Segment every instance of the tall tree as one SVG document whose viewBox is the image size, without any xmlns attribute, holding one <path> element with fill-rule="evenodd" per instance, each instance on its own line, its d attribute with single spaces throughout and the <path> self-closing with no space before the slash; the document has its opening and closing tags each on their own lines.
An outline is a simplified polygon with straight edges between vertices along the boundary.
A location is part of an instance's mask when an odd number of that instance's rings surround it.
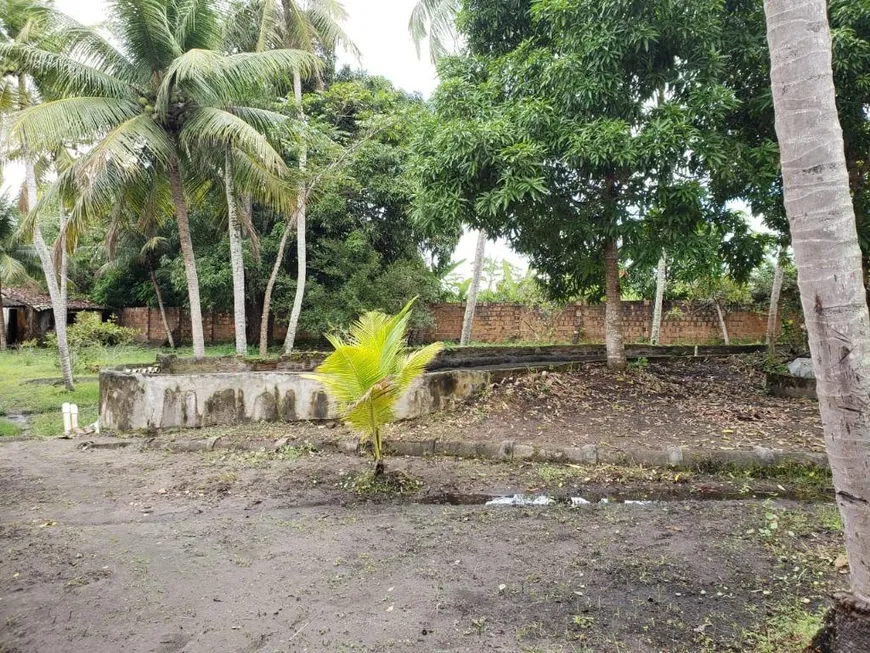
<svg viewBox="0 0 870 653">
<path fill-rule="evenodd" d="M 773 356 L 776 352 L 777 330 L 779 307 L 781 293 L 783 284 L 784 272 L 783 261 L 784 257 L 784 253 L 781 249 L 777 254 L 774 270 L 774 274 L 770 297 L 768 308 L 768 318 L 765 341 L 768 348 L 768 355 Z"/>
<path fill-rule="evenodd" d="M 332 57 L 339 46 L 354 54 L 358 54 L 357 49 L 342 27 L 342 23 L 348 16 L 342 4 L 337 0 L 263 0 L 258 9 L 259 15 L 256 51 L 263 51 L 273 48 L 291 48 Z M 308 151 L 303 141 L 298 153 L 298 167 L 301 174 L 295 198 L 295 207 L 284 228 L 289 231 L 295 223 L 297 240 L 297 275 L 296 286 L 284 348 L 284 353 L 290 353 L 293 349 L 305 292 L 307 269 L 306 217 L 309 194 L 305 178 L 307 170 Z M 298 120 L 304 124 L 306 120 L 303 103 L 303 71 L 296 70 L 292 76 L 292 91 Z M 267 344 L 269 310 L 271 303 L 271 288 L 267 293 L 262 317 L 260 351 L 264 355 Z M 319 87 L 322 82 L 321 77 L 312 77 Z M 283 247 L 279 252 L 279 260 L 283 258 Z M 282 236 L 282 243 L 286 246 L 287 238 Z"/>
<path fill-rule="evenodd" d="M 629 0 L 539 0 L 535 2 L 476 0 L 465 5 L 462 22 L 470 54 L 440 63 L 441 83 L 433 98 L 437 118 L 423 126 L 418 141 L 418 210 L 456 216 L 494 236 L 506 236 L 518 250 L 529 255 L 534 268 L 540 272 L 551 295 L 564 300 L 589 291 L 607 296 L 608 359 L 615 368 L 624 365 L 619 263 L 644 243 L 641 226 L 653 211 L 661 215 L 660 225 L 675 237 L 718 213 L 703 180 L 706 168 L 721 157 L 719 126 L 734 99 L 718 78 L 725 63 L 714 48 L 721 31 L 720 3 L 713 0 L 689 3 L 662 1 L 640 3 Z"/>
<path fill-rule="evenodd" d="M 651 344 L 656 345 L 660 344 L 660 337 L 664 296 L 667 273 L 667 259 L 666 254 L 663 250 L 656 268 L 656 279 L 653 314 L 650 336 L 650 340 Z"/>
<path fill-rule="evenodd" d="M 90 218 L 107 215 L 118 196 L 145 195 L 165 178 L 174 207 L 188 288 L 194 357 L 205 356 L 198 277 L 189 224 L 189 204 L 201 179 L 193 162 L 201 147 L 235 145 L 251 162 L 243 171 L 251 180 L 245 185 L 270 200 L 284 193 L 285 163 L 260 132 L 274 117 L 267 112 L 238 103 L 258 89 L 269 86 L 292 70 L 311 72 L 319 63 L 311 54 L 289 49 L 224 55 L 213 49 L 220 45 L 220 4 L 215 0 L 153 0 L 144 5 L 137 0 L 112 0 L 108 11 L 115 17 L 112 41 L 90 30 L 68 57 L 58 57 L 46 49 L 25 44 L 0 45 L 0 55 L 13 59 L 25 73 L 47 80 L 58 99 L 23 110 L 12 123 L 11 136 L 33 148 L 50 150 L 68 142 L 92 146 L 59 177 L 49 195 L 63 195 L 74 202 L 66 234 L 71 243 Z"/>
<path fill-rule="evenodd" d="M 786 215 L 789 221 L 803 307 L 814 366 L 819 404 L 838 506 L 842 517 L 851 573 L 852 597 L 839 601 L 828 619 L 828 627 L 815 644 L 824 651 L 854 652 L 870 650 L 870 505 L 870 369 L 870 324 L 863 280 L 860 250 L 833 79 L 831 41 L 825 0 L 765 0 L 773 98 L 781 161 Z"/>
<path fill-rule="evenodd" d="M 456 18 L 461 6 L 460 0 L 419 0 L 412 11 L 409 23 L 409 29 L 417 49 L 418 58 L 421 54 L 421 46 L 424 41 L 428 41 L 430 58 L 433 63 L 437 63 L 442 57 L 455 53 L 458 36 L 456 28 Z M 483 230 L 479 230 L 476 241 L 475 253 L 472 265 L 472 275 L 465 302 L 465 309 L 460 336 L 460 345 L 467 345 L 471 342 L 473 322 L 480 287 L 481 273 L 485 260 L 487 236 Z M 443 229 L 446 225 L 438 225 Z"/>
<path fill-rule="evenodd" d="M 64 50 L 61 28 L 76 29 L 72 22 L 63 20 L 62 15 L 55 12 L 50 3 L 36 0 L 20 0 L 2 5 L 2 40 L 0 48 L 43 48 L 52 56 L 61 56 Z M 32 238 L 34 249 L 41 263 L 51 302 L 58 347 L 59 362 L 65 388 L 73 390 L 73 373 L 66 331 L 66 283 L 64 266 L 59 270 L 42 233 L 42 226 L 38 218 L 29 222 L 30 227 L 27 231 Z M 0 55 L 6 68 L 3 105 L 7 111 L 13 107 L 21 111 L 38 102 L 46 91 L 40 79 L 29 74 L 26 68 L 0 50 Z M 37 207 L 37 170 L 41 152 L 31 141 L 23 140 L 18 145 L 15 157 L 23 162 L 25 170 L 25 182 L 21 190 L 20 207 L 26 212 Z M 61 254 L 61 263 L 66 254 Z"/>
</svg>

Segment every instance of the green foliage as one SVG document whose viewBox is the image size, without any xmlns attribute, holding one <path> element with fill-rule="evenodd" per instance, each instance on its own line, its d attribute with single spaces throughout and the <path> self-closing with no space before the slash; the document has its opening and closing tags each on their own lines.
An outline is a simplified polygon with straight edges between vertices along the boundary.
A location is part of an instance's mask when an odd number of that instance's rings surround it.
<svg viewBox="0 0 870 653">
<path fill-rule="evenodd" d="M 432 100 L 434 114 L 422 123 L 415 146 L 416 209 L 422 221 L 450 225 L 466 223 L 493 236 L 505 236 L 518 251 L 528 254 L 550 297 L 569 299 L 581 294 L 600 295 L 603 276 L 603 243 L 612 237 L 621 242 L 625 257 L 637 258 L 642 250 L 657 258 L 662 248 L 674 245 L 703 225 L 727 221 L 727 213 L 702 181 L 707 170 L 721 163 L 726 154 L 721 133 L 725 117 L 737 101 L 721 79 L 726 63 L 717 50 L 721 34 L 721 3 L 715 0 L 679 4 L 663 0 L 640 3 L 629 0 L 545 0 L 506 3 L 478 0 L 466 3 L 459 23 L 470 43 L 467 55 L 445 59 L 438 68 L 442 81 Z"/>
<path fill-rule="evenodd" d="M 737 0 L 724 5 L 723 37 L 721 41 L 722 55 L 728 59 L 724 80 L 739 101 L 729 112 L 725 120 L 725 133 L 729 134 L 727 158 L 714 171 L 712 179 L 716 195 L 721 199 L 741 198 L 749 202 L 755 214 L 763 217 L 767 225 L 787 243 L 789 237 L 783 202 L 779 153 L 774 125 L 765 19 L 762 3 L 755 0 Z M 839 118 L 843 131 L 846 156 L 859 236 L 866 260 L 870 260 L 870 169 L 867 163 L 867 153 L 870 149 L 870 126 L 865 108 L 870 104 L 870 4 L 867 0 L 829 0 L 829 15 L 833 44 L 833 68 Z"/>
<path fill-rule="evenodd" d="M 67 332 L 70 345 L 74 347 L 103 346 L 109 346 L 124 345 L 130 343 L 138 333 L 135 329 L 119 326 L 116 321 L 116 317 L 112 316 L 109 320 L 103 322 L 100 314 L 96 312 L 79 312 L 76 317 L 75 323 L 69 326 Z"/>
<path fill-rule="evenodd" d="M 134 329 L 118 326 L 114 317 L 103 323 L 100 313 L 83 311 L 77 314 L 75 323 L 68 327 L 67 334 L 73 367 L 76 372 L 97 372 L 101 362 L 107 358 L 112 348 L 126 345 L 132 342 L 138 332 Z M 46 340 L 52 349 L 57 349 L 57 340 L 56 335 L 52 333 Z"/>
<path fill-rule="evenodd" d="M 18 219 L 18 212 L 7 194 L 2 194 L 0 198 L 0 284 L 7 286 L 19 284 L 31 280 L 31 275 L 37 274 L 36 267 L 35 254 L 30 247 L 22 243 L 16 234 Z"/>
<path fill-rule="evenodd" d="M 649 361 L 646 357 L 643 357 L 630 361 L 627 366 L 628 369 L 636 371 L 642 371 L 646 369 L 649 365 Z"/>
<path fill-rule="evenodd" d="M 378 312 L 368 312 L 350 327 L 346 339 L 338 335 L 326 335 L 334 350 L 312 375 L 307 376 L 321 383 L 329 395 L 336 403 L 343 420 L 363 434 L 364 438 L 372 443 L 377 474 L 383 470 L 381 428 L 393 420 L 395 407 L 399 399 L 443 347 L 442 343 L 435 343 L 418 350 L 407 352 L 407 334 L 412 302 L 409 302 L 398 314 L 391 316 Z"/>
</svg>

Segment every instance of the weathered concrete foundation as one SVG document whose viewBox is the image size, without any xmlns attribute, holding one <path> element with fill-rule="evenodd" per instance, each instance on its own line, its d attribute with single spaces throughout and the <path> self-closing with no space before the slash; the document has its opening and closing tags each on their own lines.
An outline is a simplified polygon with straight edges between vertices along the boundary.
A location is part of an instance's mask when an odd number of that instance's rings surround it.
<svg viewBox="0 0 870 653">
<path fill-rule="evenodd" d="M 102 370 L 100 377 L 100 419 L 102 428 L 121 431 L 174 428 L 194 428 L 250 422 L 281 422 L 337 419 L 338 415 L 334 405 L 318 383 L 295 372 L 278 372 L 248 371 L 201 373 L 150 373 L 138 370 Z M 488 387 L 490 380 L 488 372 L 472 370 L 455 370 L 423 374 L 414 384 L 397 406 L 397 418 L 402 419 L 412 418 L 448 408 L 473 397 Z"/>
<path fill-rule="evenodd" d="M 326 354 L 315 352 L 300 352 L 280 359 L 210 358 L 195 360 L 162 355 L 153 365 L 129 366 L 103 370 L 100 375 L 100 421 L 103 428 L 119 431 L 206 427 L 251 422 L 283 422 L 336 419 L 340 416 L 320 385 L 302 374 L 315 368 Z M 469 347 L 443 351 L 398 403 L 397 414 L 398 419 L 408 419 L 447 409 L 472 399 L 499 379 L 542 369 L 555 370 L 566 369 L 605 358 L 604 346 L 596 345 L 508 347 Z M 721 356 L 760 350 L 756 347 L 686 346 L 670 347 L 631 345 L 626 347 L 628 358 L 698 357 Z M 525 453 L 519 446 L 511 455 L 522 459 Z"/>
</svg>

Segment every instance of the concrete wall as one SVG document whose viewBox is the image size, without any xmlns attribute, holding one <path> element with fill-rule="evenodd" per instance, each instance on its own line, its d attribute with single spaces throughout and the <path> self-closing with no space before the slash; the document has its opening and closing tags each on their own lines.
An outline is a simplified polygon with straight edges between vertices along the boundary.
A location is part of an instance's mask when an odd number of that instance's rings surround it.
<svg viewBox="0 0 870 653">
<path fill-rule="evenodd" d="M 272 422 L 334 419 L 338 417 L 335 407 L 318 383 L 293 372 L 246 371 L 181 374 L 161 374 L 156 367 L 137 370 L 103 370 L 100 375 L 100 419 L 102 428 L 121 431 L 168 428 L 190 428 L 260 421 Z M 427 373 L 419 378 L 400 401 L 397 410 L 397 418 L 403 419 L 416 417 L 451 407 L 476 395 L 488 386 L 490 376 L 483 372 L 470 370 Z"/>
<path fill-rule="evenodd" d="M 336 419 L 338 415 L 334 406 L 318 383 L 303 376 L 300 372 L 313 369 L 322 359 L 323 353 L 297 352 L 291 357 L 267 360 L 226 357 L 195 360 L 163 356 L 154 364 L 103 370 L 100 375 L 100 421 L 103 428 L 120 431 L 173 428 L 190 428 L 260 421 L 277 422 Z M 451 408 L 476 396 L 501 377 L 541 369 L 560 369 L 585 362 L 605 359 L 604 347 L 598 345 L 507 347 L 473 347 L 445 350 L 413 385 L 397 405 L 398 419 L 412 418 Z M 763 350 L 763 346 L 699 346 L 657 347 L 630 344 L 625 351 L 629 358 L 724 356 Z"/>
</svg>

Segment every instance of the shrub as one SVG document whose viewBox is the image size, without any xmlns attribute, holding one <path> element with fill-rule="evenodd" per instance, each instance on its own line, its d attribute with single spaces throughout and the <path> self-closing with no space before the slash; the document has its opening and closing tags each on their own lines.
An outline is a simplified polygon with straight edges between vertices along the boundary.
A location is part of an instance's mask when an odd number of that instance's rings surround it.
<svg viewBox="0 0 870 653">
<path fill-rule="evenodd" d="M 67 335 L 70 351 L 71 363 L 75 372 L 97 372 L 101 361 L 107 357 L 107 349 L 129 344 L 134 338 L 137 332 L 133 329 L 117 325 L 114 315 L 107 321 L 103 322 L 99 313 L 91 312 L 81 312 L 77 314 L 75 323 L 69 326 L 67 330 Z M 52 333 L 47 338 L 48 345 L 57 350 L 57 339 L 56 334 Z"/>
<path fill-rule="evenodd" d="M 67 329 L 69 343 L 71 347 L 110 346 L 129 344 L 137 334 L 136 330 L 118 325 L 114 315 L 107 321 L 103 322 L 99 313 L 91 312 L 81 312 L 76 317 L 76 322 Z"/>
</svg>

